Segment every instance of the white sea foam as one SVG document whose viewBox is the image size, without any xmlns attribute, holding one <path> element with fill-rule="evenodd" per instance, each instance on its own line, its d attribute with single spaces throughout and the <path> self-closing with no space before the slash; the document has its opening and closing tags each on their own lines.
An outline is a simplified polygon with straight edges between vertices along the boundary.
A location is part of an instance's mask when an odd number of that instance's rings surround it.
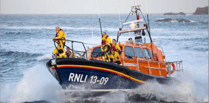
<svg viewBox="0 0 209 103">
<path fill-rule="evenodd" d="M 56 91 L 59 90 L 61 90 L 61 88 L 58 83 L 48 71 L 44 65 L 38 64 L 40 65 L 35 66 L 24 72 L 24 76 L 20 82 L 18 83 L 16 87 L 15 86 L 12 82 L 12 84 L 8 84 L 3 90 L 8 92 L 4 92 L 4 94 L 1 94 L 1 97 L 5 95 L 6 98 L 2 98 L 4 102 L 18 103 L 21 102 L 29 101 L 46 100 L 50 102 L 55 103 L 59 102 L 59 100 L 56 95 Z"/>
<path fill-rule="evenodd" d="M 190 20 L 190 22 L 195 22 L 197 21 Z"/>
<path fill-rule="evenodd" d="M 146 84 L 139 87 L 135 90 L 134 94 L 139 94 L 146 98 L 147 97 L 151 98 L 149 96 L 151 93 L 153 97 L 154 96 L 159 100 L 163 100 L 169 102 L 177 101 L 178 102 L 192 102 L 193 100 L 193 88 L 191 83 L 189 82 L 173 83 L 171 84 L 173 85 L 167 85 L 159 84 L 158 82 L 154 81 L 148 81 L 150 82 L 146 82 Z"/>
<path fill-rule="evenodd" d="M 37 58 L 38 61 L 45 60 L 47 60 L 52 59 L 52 55 L 50 54 L 48 54 Z"/>
<path fill-rule="evenodd" d="M 164 20 L 166 18 L 160 18 L 157 20 Z"/>
<path fill-rule="evenodd" d="M 176 20 L 171 20 L 171 22 L 179 22 Z"/>
<path fill-rule="evenodd" d="M 117 91 L 119 92 L 109 93 L 108 94 L 98 97 L 96 100 L 103 103 L 124 103 L 129 101 L 128 98 L 128 94 L 125 92 Z"/>
<path fill-rule="evenodd" d="M 20 82 L 18 83 L 16 87 L 14 87 L 14 83 L 7 85 L 3 88 L 5 94 L 1 94 L 1 97 L 3 97 L 3 101 L 8 102 L 13 102 L 11 103 L 30 101 L 44 100 L 49 101 L 53 103 L 57 102 L 70 101 L 82 100 L 83 94 L 78 94 L 78 92 L 71 93 L 70 95 L 66 95 L 64 90 L 62 90 L 58 83 L 54 78 L 48 71 L 44 65 L 38 64 L 40 65 L 35 66 L 24 72 L 24 76 Z M 129 92 L 120 92 L 109 93 L 105 95 L 97 97 L 94 98 L 94 100 L 102 102 L 129 102 L 128 98 L 130 95 L 134 95 L 138 94 L 145 98 L 150 98 L 150 95 L 157 98 L 157 100 L 163 100 L 169 102 L 175 101 L 180 102 L 208 102 L 208 98 L 206 97 L 203 98 L 201 97 L 198 98 L 198 93 L 196 93 L 195 88 L 201 88 L 199 87 L 195 87 L 192 75 L 188 74 L 188 70 L 186 70 L 184 74 L 181 75 L 183 76 L 173 75 L 181 82 L 172 82 L 174 83 L 168 85 L 160 84 L 157 82 L 153 80 L 146 82 L 146 84 L 142 85 L 135 89 Z M 86 92 L 84 93 L 89 93 L 89 89 L 84 90 L 84 86 L 79 87 L 75 86 L 68 87 L 70 88 L 68 89 L 73 88 L 79 90 L 83 90 Z M 78 95 L 75 99 L 74 95 Z M 45 58 L 45 56 L 42 57 Z"/>
</svg>

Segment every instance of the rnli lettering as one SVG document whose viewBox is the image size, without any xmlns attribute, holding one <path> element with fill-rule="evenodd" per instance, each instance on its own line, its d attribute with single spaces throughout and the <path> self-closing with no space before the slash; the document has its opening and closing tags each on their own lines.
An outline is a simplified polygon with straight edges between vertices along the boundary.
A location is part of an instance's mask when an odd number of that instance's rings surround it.
<svg viewBox="0 0 209 103">
<path fill-rule="evenodd" d="M 83 74 L 78 74 L 76 73 L 74 74 L 74 73 L 70 73 L 70 75 L 69 75 L 69 81 L 73 81 L 73 82 L 81 82 L 81 83 L 85 83 L 87 79 L 88 75 L 85 75 L 85 77 L 83 76 Z M 83 77 L 84 77 L 84 78 Z"/>
<path fill-rule="evenodd" d="M 79 74 L 75 73 L 70 73 L 69 76 L 69 81 L 76 82 L 85 83 L 87 81 L 88 77 L 88 75 Z M 106 85 L 109 80 L 109 78 L 107 77 L 101 77 L 100 79 L 96 76 L 90 76 L 90 83 L 95 84 L 97 83 L 101 85 Z"/>
</svg>

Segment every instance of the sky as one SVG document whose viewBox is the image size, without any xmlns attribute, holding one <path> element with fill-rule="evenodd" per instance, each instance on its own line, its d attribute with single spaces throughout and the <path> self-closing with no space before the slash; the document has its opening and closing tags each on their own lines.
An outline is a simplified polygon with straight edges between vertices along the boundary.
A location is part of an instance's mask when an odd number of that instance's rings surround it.
<svg viewBox="0 0 209 103">
<path fill-rule="evenodd" d="M 143 13 L 164 13 L 171 12 L 178 13 L 176 12 L 194 13 L 197 7 L 203 7 L 208 6 L 208 0 L 1 0 L 1 14 L 97 14 L 99 9 L 99 14 L 118 14 L 119 12 L 122 14 L 126 14 L 130 12 L 131 6 L 136 5 L 136 4 L 141 5 L 141 9 Z M 98 3 L 98 7 L 97 9 L 97 5 Z"/>
</svg>

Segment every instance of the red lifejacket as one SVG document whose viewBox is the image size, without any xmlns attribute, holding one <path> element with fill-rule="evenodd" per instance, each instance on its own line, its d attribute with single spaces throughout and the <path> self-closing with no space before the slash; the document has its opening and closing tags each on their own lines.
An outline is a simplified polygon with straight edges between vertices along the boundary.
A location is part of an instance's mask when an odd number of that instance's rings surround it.
<svg viewBox="0 0 209 103">
<path fill-rule="evenodd" d="M 72 52 L 71 51 L 69 52 L 66 51 L 66 54 L 68 58 L 70 56 Z"/>
<path fill-rule="evenodd" d="M 114 47 L 112 43 L 111 46 L 110 52 L 115 51 L 117 51 L 116 45 L 115 43 Z"/>
<path fill-rule="evenodd" d="M 107 41 L 106 41 L 109 36 L 107 35 L 104 41 L 103 39 L 101 43 L 103 45 L 105 45 L 107 44 Z"/>
<path fill-rule="evenodd" d="M 56 34 L 55 38 L 56 37 L 60 36 L 59 35 L 59 32 L 63 29 L 60 29 Z M 59 42 L 59 39 L 58 40 Z"/>
<path fill-rule="evenodd" d="M 59 35 L 59 33 L 60 29 L 56 34 L 55 38 L 56 37 L 60 36 Z"/>
</svg>

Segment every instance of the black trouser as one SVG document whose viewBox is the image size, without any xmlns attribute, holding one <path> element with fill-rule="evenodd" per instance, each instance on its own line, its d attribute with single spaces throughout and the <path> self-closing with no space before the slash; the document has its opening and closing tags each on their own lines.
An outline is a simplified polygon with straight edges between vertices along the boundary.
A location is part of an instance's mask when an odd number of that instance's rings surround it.
<svg viewBox="0 0 209 103">
<path fill-rule="evenodd" d="M 116 62 L 119 66 L 121 63 L 120 61 L 116 61 Z M 110 62 L 114 63 L 113 62 L 113 58 L 110 58 Z"/>
<path fill-rule="evenodd" d="M 116 61 L 116 62 L 119 66 L 121 63 L 120 61 Z"/>
</svg>

